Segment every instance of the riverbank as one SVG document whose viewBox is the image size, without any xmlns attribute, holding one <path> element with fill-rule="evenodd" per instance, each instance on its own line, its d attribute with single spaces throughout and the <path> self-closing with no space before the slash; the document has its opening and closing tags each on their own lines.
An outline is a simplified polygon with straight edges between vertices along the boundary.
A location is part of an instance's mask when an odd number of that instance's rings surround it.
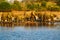
<svg viewBox="0 0 60 40">
<path fill-rule="evenodd" d="M 54 24 L 54 22 L 60 22 L 60 12 L 58 11 L 38 11 L 40 12 L 32 11 L 14 11 L 10 12 L 0 12 L 0 25 L 3 25 L 1 24 L 6 25 L 4 24 L 8 25 L 6 24 L 13 26 L 11 25 L 16 26 L 20 25 L 18 26 L 25 25 L 29 25 L 32 24 L 30 25 L 35 26 L 38 25 L 36 26 L 45 25 L 49 25 L 49 21 L 51 24 Z"/>
<path fill-rule="evenodd" d="M 55 24 L 56 22 L 35 22 L 31 21 L 27 21 L 25 22 L 0 22 L 0 26 L 7 27 L 12 27 L 19 26 L 23 26 L 27 27 L 25 26 L 30 27 L 35 27 L 33 26 L 37 27 L 42 26 L 52 27 L 57 25 Z M 59 22 L 57 22 L 57 23 L 58 23 Z"/>
<path fill-rule="evenodd" d="M 39 20 L 40 21 L 44 21 L 45 18 L 45 21 L 54 21 L 52 20 L 56 21 L 60 21 L 60 12 L 58 11 L 38 11 L 40 12 L 32 11 L 13 11 L 11 12 L 0 12 L 0 21 L 28 21 L 29 19 L 29 21 L 33 20 L 34 21 Z"/>
</svg>

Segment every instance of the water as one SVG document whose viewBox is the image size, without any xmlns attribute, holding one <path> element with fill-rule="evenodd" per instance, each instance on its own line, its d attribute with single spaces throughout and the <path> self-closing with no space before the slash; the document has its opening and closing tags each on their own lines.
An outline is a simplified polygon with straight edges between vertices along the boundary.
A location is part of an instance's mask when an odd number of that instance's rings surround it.
<svg viewBox="0 0 60 40">
<path fill-rule="evenodd" d="M 0 40 L 60 40 L 60 26 L 59 28 L 60 25 L 56 25 L 58 26 L 54 26 L 53 28 L 43 26 L 41 27 L 42 26 L 36 27 L 30 27 L 20 26 L 16 27 L 18 26 L 14 27 L 1 27 L 0 25 Z M 59 23 L 58 22 L 58 24 L 59 24 Z"/>
</svg>

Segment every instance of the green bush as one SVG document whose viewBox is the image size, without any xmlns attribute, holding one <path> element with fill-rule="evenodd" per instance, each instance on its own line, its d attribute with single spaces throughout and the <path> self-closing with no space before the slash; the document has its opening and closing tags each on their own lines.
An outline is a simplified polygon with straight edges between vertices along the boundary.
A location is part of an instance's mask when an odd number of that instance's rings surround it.
<svg viewBox="0 0 60 40">
<path fill-rule="evenodd" d="M 18 10 L 18 11 L 22 10 L 22 8 L 19 2 L 18 1 L 14 1 L 14 5 L 13 3 L 12 8 L 14 10 Z"/>
<path fill-rule="evenodd" d="M 27 10 L 34 10 L 35 6 L 34 4 L 26 4 Z"/>
<path fill-rule="evenodd" d="M 40 11 L 41 9 L 41 5 L 37 4 L 35 6 L 35 10 Z"/>
<path fill-rule="evenodd" d="M 9 11 L 11 11 L 11 5 L 7 2 L 1 2 L 0 5 L 0 11 L 4 12 Z"/>
<path fill-rule="evenodd" d="M 49 6 L 47 9 L 51 11 L 59 11 L 60 10 L 59 6 L 52 6 L 54 7 Z"/>
<path fill-rule="evenodd" d="M 22 10 L 22 7 L 19 5 L 13 4 L 12 6 L 12 10 L 18 10 L 18 11 Z"/>
<path fill-rule="evenodd" d="M 42 7 L 46 7 L 46 1 L 42 1 L 41 5 Z"/>
</svg>

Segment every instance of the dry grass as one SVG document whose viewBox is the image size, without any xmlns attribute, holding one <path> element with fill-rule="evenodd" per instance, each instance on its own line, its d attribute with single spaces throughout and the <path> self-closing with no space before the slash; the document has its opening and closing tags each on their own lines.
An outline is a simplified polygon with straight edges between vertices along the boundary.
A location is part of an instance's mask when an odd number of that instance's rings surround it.
<svg viewBox="0 0 60 40">
<path fill-rule="evenodd" d="M 12 10 L 11 15 L 15 16 L 24 17 L 24 15 L 28 17 L 30 16 L 32 11 L 13 11 Z M 38 13 L 42 14 L 51 15 L 55 14 L 57 17 L 60 17 L 60 12 L 54 11 L 41 11 Z M 8 13 L 7 12 L 0 12 L 0 17 L 1 17 L 3 13 L 5 17 L 6 15 L 7 17 Z M 34 12 L 34 14 L 35 14 L 35 13 Z M 9 15 L 10 15 L 11 14 L 9 14 Z"/>
</svg>

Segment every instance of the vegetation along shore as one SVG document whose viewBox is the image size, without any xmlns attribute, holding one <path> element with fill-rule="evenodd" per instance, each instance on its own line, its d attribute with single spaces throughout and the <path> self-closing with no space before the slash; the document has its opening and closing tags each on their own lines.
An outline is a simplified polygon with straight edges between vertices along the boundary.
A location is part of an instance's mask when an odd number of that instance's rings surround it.
<svg viewBox="0 0 60 40">
<path fill-rule="evenodd" d="M 3 24 L 9 23 L 7 24 L 11 23 L 9 24 L 13 23 L 17 23 L 15 25 L 18 23 L 24 23 L 22 22 L 27 23 L 25 22 L 30 23 L 32 22 L 33 23 L 37 22 L 35 23 L 42 23 L 40 22 L 45 23 L 45 22 L 48 23 L 50 22 L 51 23 L 57 22 L 60 22 L 60 2 L 59 4 L 60 0 L 51 0 L 53 1 L 49 0 L 38 0 L 40 1 L 36 0 L 34 1 L 28 0 L 30 1 L 26 0 L 19 1 L 17 0 L 12 1 L 14 2 L 9 1 L 9 2 L 6 0 L 1 0 L 0 3 L 0 24 L 4 23 Z M 27 2 L 27 3 L 26 4 L 26 2 Z"/>
</svg>

